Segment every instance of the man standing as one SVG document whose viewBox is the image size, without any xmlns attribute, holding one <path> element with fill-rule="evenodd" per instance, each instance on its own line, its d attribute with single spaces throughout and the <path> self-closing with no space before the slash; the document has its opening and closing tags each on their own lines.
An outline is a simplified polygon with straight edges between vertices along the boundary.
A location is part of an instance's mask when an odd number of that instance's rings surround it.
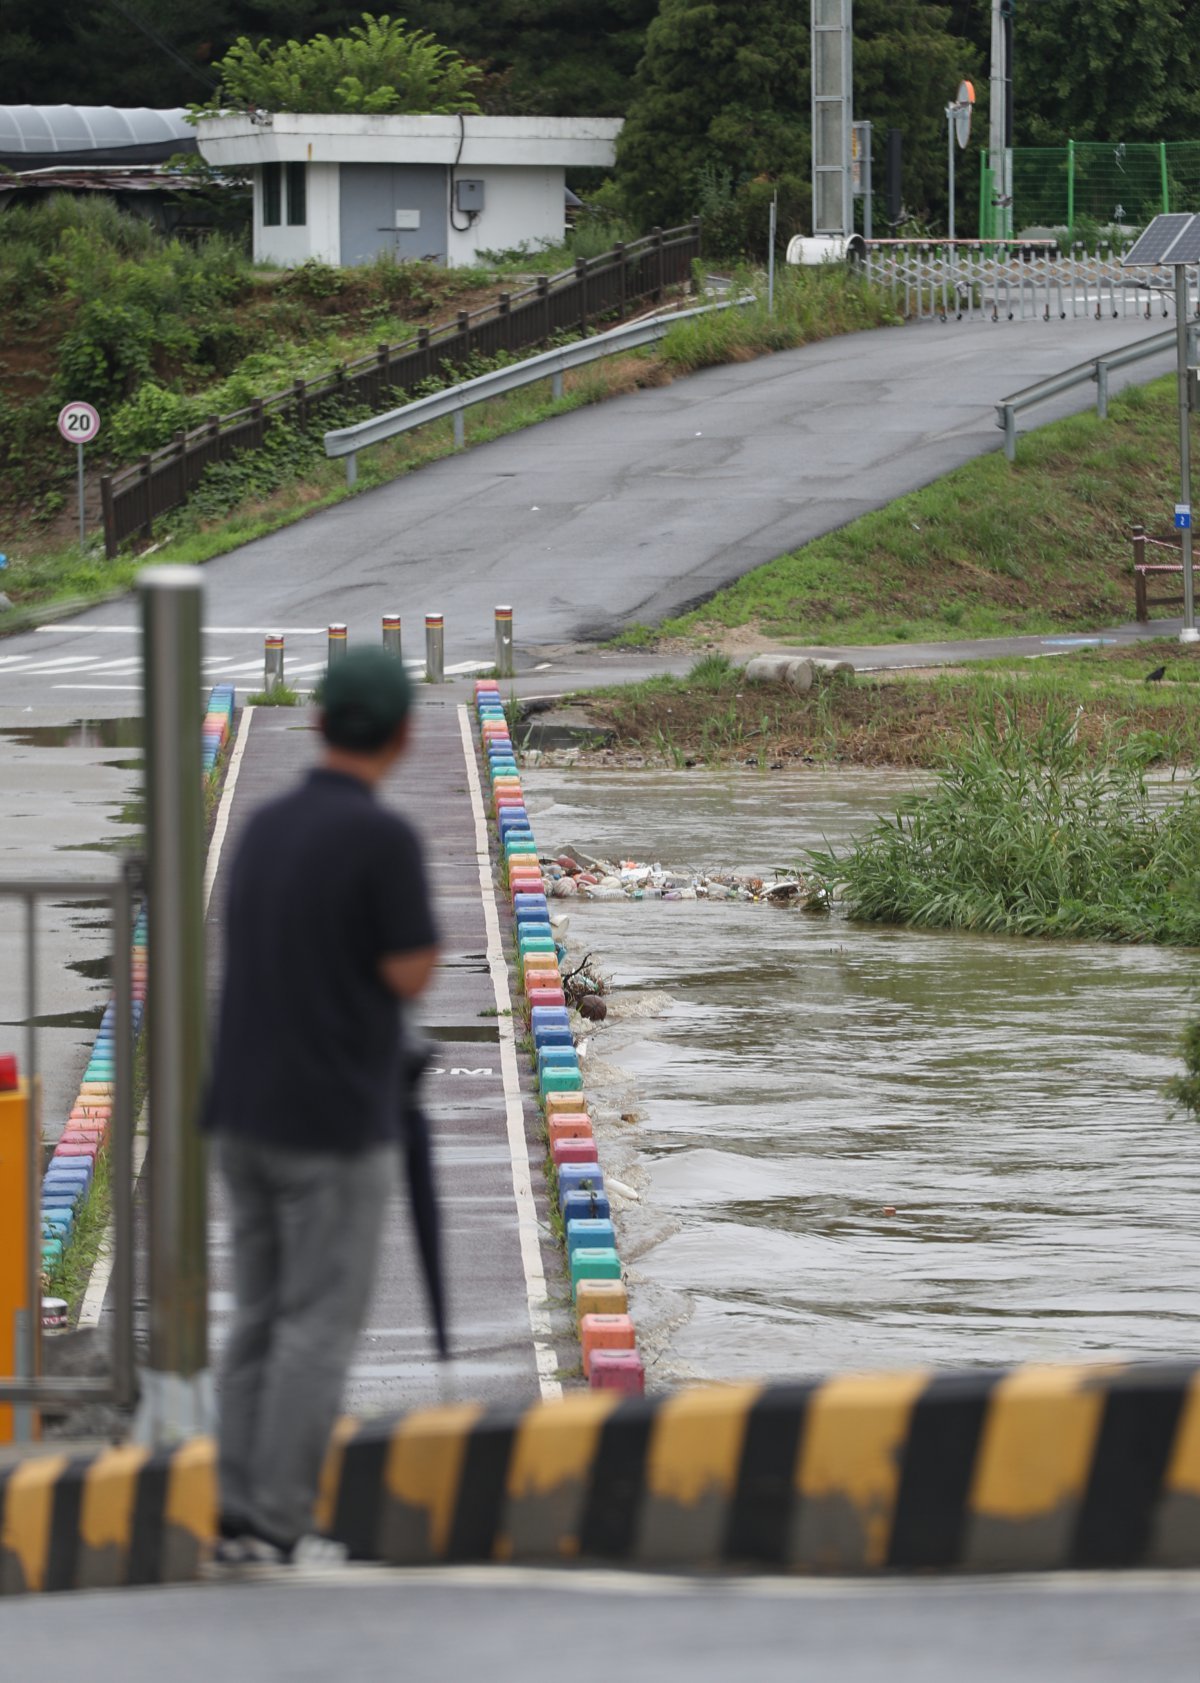
<svg viewBox="0 0 1200 1683">
<path fill-rule="evenodd" d="M 379 650 L 352 651 L 328 671 L 319 725 L 326 746 L 318 766 L 297 789 L 260 809 L 248 824 L 234 859 L 226 910 L 226 952 L 217 1046 L 207 1111 L 231 1208 L 236 1315 L 219 1376 L 220 1561 L 287 1560 L 310 1530 L 319 1474 L 371 1290 L 386 1199 L 394 1181 L 406 1094 L 400 1002 L 415 1000 L 432 977 L 436 937 L 418 842 L 409 824 L 377 803 L 374 791 L 408 745 L 411 690 L 401 662 Z"/>
</svg>

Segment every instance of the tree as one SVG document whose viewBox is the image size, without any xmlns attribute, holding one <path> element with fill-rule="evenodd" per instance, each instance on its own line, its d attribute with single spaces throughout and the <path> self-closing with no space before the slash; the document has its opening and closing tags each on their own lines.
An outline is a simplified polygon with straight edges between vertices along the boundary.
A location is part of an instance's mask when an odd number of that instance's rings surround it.
<svg viewBox="0 0 1200 1683">
<path fill-rule="evenodd" d="M 305 42 L 289 40 L 277 47 L 242 36 L 216 66 L 221 88 L 199 111 L 215 112 L 225 108 L 258 106 L 273 111 L 293 112 L 440 113 L 479 110 L 474 88 L 479 73 L 426 32 L 406 30 L 404 20 L 362 13 L 362 21 L 338 37 L 320 33 Z"/>
<path fill-rule="evenodd" d="M 1195 101 L 1200 72 L 1200 9 L 1193 0 L 1017 0 L 1014 49 L 1015 121 L 1018 144 L 1061 145 L 1067 138 L 1122 142 L 1193 139 L 1196 131 Z"/>
<path fill-rule="evenodd" d="M 790 0 L 664 0 L 650 28 L 625 126 L 618 143 L 617 176 L 632 213 L 647 223 L 667 225 L 705 209 L 710 217 L 728 208 L 731 233 L 739 204 L 749 210 L 755 178 L 783 184 L 798 213 L 806 197 L 808 168 L 809 28 L 807 7 Z"/>
</svg>

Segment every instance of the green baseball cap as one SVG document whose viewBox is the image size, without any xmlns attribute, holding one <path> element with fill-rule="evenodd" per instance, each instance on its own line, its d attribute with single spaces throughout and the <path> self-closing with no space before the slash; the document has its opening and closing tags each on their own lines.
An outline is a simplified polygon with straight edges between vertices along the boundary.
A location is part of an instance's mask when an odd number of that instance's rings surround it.
<svg viewBox="0 0 1200 1683">
<path fill-rule="evenodd" d="M 322 710 L 322 733 L 332 746 L 368 752 L 383 747 L 406 717 L 412 704 L 412 687 L 401 660 L 379 648 L 350 650 L 329 668 L 315 698 Z"/>
</svg>

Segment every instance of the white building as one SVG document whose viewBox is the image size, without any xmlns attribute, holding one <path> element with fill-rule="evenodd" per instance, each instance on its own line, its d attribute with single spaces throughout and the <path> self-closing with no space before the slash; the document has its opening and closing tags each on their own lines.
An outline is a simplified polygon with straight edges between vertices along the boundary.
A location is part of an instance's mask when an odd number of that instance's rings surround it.
<svg viewBox="0 0 1200 1683">
<path fill-rule="evenodd" d="M 561 240 L 565 224 L 565 168 L 612 166 L 621 119 L 486 116 L 261 114 L 206 117 L 196 126 L 200 153 L 211 165 L 251 172 L 254 184 L 253 257 L 289 267 L 313 258 L 335 266 L 358 266 L 386 250 L 400 259 L 424 258 L 459 266 L 475 263 L 478 252 Z"/>
</svg>

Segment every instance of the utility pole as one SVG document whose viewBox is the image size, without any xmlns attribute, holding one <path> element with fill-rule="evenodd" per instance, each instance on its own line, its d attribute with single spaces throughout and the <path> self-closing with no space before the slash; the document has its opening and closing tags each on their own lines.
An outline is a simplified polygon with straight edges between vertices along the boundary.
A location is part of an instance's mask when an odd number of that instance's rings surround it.
<svg viewBox="0 0 1200 1683">
<path fill-rule="evenodd" d="M 1013 233 L 1012 198 L 1013 194 L 1012 143 L 1013 130 L 1011 49 L 1012 38 L 1013 0 L 991 0 L 991 33 L 988 161 L 992 176 L 993 232 L 997 238 L 1010 239 Z"/>
</svg>

